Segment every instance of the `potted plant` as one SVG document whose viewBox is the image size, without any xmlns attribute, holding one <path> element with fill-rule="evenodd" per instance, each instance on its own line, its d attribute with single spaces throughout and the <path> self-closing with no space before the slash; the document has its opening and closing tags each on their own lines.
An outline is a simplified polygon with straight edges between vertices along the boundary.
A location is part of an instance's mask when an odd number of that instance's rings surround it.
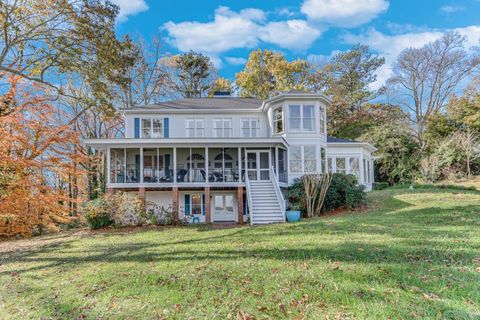
<svg viewBox="0 0 480 320">
<path fill-rule="evenodd" d="M 289 207 L 287 209 L 286 213 L 287 221 L 290 222 L 295 222 L 300 221 L 301 212 L 300 210 L 300 206 L 298 203 L 294 202 L 295 203 L 290 203 Z"/>
</svg>

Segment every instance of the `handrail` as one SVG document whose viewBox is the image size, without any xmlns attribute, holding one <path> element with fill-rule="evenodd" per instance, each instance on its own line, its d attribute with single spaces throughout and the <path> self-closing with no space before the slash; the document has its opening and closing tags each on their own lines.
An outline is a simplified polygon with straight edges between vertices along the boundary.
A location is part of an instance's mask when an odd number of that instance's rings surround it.
<svg viewBox="0 0 480 320">
<path fill-rule="evenodd" d="M 246 170 L 245 175 L 245 179 L 247 198 L 248 211 L 250 216 L 250 224 L 253 225 L 253 217 L 252 213 L 253 209 L 252 199 L 251 190 L 250 181 L 248 177 L 248 173 Z"/>
<path fill-rule="evenodd" d="M 278 201 L 279 199 L 280 201 L 280 206 L 284 219 L 285 222 L 286 220 L 286 205 L 285 200 L 281 191 L 273 166 L 270 169 L 270 174 L 271 172 L 272 179 L 271 179 L 274 186 Z"/>
</svg>

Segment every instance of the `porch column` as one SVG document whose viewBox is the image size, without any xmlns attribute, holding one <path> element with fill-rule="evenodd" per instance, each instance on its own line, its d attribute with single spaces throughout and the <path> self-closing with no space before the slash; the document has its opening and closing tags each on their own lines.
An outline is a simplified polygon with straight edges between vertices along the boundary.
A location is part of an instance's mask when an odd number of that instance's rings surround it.
<svg viewBox="0 0 480 320">
<path fill-rule="evenodd" d="M 177 150 L 175 146 L 173 149 L 173 182 L 176 183 L 177 183 Z M 177 187 L 177 191 L 178 193 L 178 189 Z"/>
<path fill-rule="evenodd" d="M 239 180 L 238 182 L 242 182 L 243 181 L 242 178 L 242 168 L 241 151 L 241 147 L 238 147 L 238 170 L 237 168 L 238 172 Z"/>
<path fill-rule="evenodd" d="M 244 223 L 243 220 L 243 198 L 244 188 L 242 187 L 238 187 L 237 190 L 237 202 L 238 206 L 237 211 L 238 220 L 238 224 L 242 224 Z"/>
<path fill-rule="evenodd" d="M 145 187 L 141 187 L 139 188 L 138 189 L 138 194 L 141 201 L 141 203 L 143 210 L 146 210 L 146 189 Z"/>
<path fill-rule="evenodd" d="M 205 191 L 204 189 L 205 195 L 205 217 L 206 223 L 211 223 L 211 198 L 210 187 L 205 187 Z"/>
<path fill-rule="evenodd" d="M 172 190 L 172 208 L 174 216 L 175 224 L 178 224 L 179 219 L 179 215 L 178 196 L 178 187 L 173 187 Z"/>
<path fill-rule="evenodd" d="M 205 182 L 208 183 L 209 183 L 209 153 L 209 149 L 207 146 L 205 149 Z"/>
</svg>

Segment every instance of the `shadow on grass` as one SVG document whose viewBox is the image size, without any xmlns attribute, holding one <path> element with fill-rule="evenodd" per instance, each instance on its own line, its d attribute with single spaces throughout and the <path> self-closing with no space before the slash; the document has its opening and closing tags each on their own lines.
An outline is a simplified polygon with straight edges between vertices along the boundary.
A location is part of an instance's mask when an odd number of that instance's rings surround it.
<svg viewBox="0 0 480 320">
<path fill-rule="evenodd" d="M 462 243 L 446 243 L 445 238 L 466 239 L 466 232 L 478 230 L 480 224 L 476 215 L 479 206 L 463 206 L 461 212 L 456 209 L 445 209 L 433 208 L 405 211 L 392 215 L 387 219 L 383 216 L 382 225 L 376 216 L 363 215 L 360 222 L 356 219 L 344 219 L 327 225 L 326 220 L 320 219 L 305 223 L 283 226 L 231 229 L 219 235 L 215 234 L 208 237 L 193 237 L 183 240 L 159 243 L 148 241 L 107 245 L 96 244 L 77 250 L 72 247 L 72 242 L 57 243 L 32 252 L 20 253 L 9 258 L 3 263 L 21 263 L 26 266 L 30 264 L 35 265 L 15 271 L 24 272 L 52 268 L 59 266 L 77 266 L 88 263 L 111 262 L 119 263 L 126 262 L 136 262 L 145 263 L 155 261 L 162 262 L 213 260 L 225 261 L 246 258 L 292 261 L 316 260 L 361 263 L 386 263 L 414 265 L 424 263 L 431 265 L 457 264 L 462 265 L 471 263 L 474 258 L 478 257 L 478 251 L 465 249 Z M 297 248 L 291 236 L 302 238 L 313 234 L 320 235 L 336 234 L 345 239 L 342 244 L 333 246 L 327 244 L 311 245 Z M 367 236 L 388 235 L 392 241 L 388 243 L 371 243 L 368 239 L 352 241 L 354 233 Z M 215 249 L 223 244 L 231 244 L 235 241 L 241 241 L 248 246 L 229 249 Z M 448 225 L 449 219 L 451 223 L 459 227 L 455 230 L 442 230 L 437 228 Z M 254 247 L 260 241 L 264 242 L 272 241 L 270 247 Z M 279 242 L 281 247 L 275 247 Z"/>
</svg>

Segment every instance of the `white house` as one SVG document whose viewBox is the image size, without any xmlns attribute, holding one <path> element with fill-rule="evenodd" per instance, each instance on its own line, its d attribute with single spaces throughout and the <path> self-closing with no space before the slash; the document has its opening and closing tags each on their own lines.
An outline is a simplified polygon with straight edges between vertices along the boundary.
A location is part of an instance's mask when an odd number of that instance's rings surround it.
<svg viewBox="0 0 480 320">
<path fill-rule="evenodd" d="M 125 138 L 115 139 L 95 139 L 85 140 L 85 144 L 107 153 L 107 187 L 109 192 L 120 190 L 137 193 L 147 206 L 171 207 L 179 218 L 186 218 L 192 223 L 210 222 L 233 222 L 242 223 L 247 221 L 247 211 L 251 224 L 258 224 L 285 221 L 285 202 L 282 192 L 296 179 L 307 173 L 317 173 L 326 171 L 351 173 L 356 175 L 360 184 L 371 190 L 373 179 L 373 153 L 376 149 L 371 144 L 327 137 L 326 126 L 326 109 L 330 101 L 325 95 L 291 91 L 264 101 L 252 98 L 241 98 L 222 95 L 209 98 L 191 98 L 165 102 L 154 105 L 140 106 L 122 110 L 126 123 Z"/>
</svg>

